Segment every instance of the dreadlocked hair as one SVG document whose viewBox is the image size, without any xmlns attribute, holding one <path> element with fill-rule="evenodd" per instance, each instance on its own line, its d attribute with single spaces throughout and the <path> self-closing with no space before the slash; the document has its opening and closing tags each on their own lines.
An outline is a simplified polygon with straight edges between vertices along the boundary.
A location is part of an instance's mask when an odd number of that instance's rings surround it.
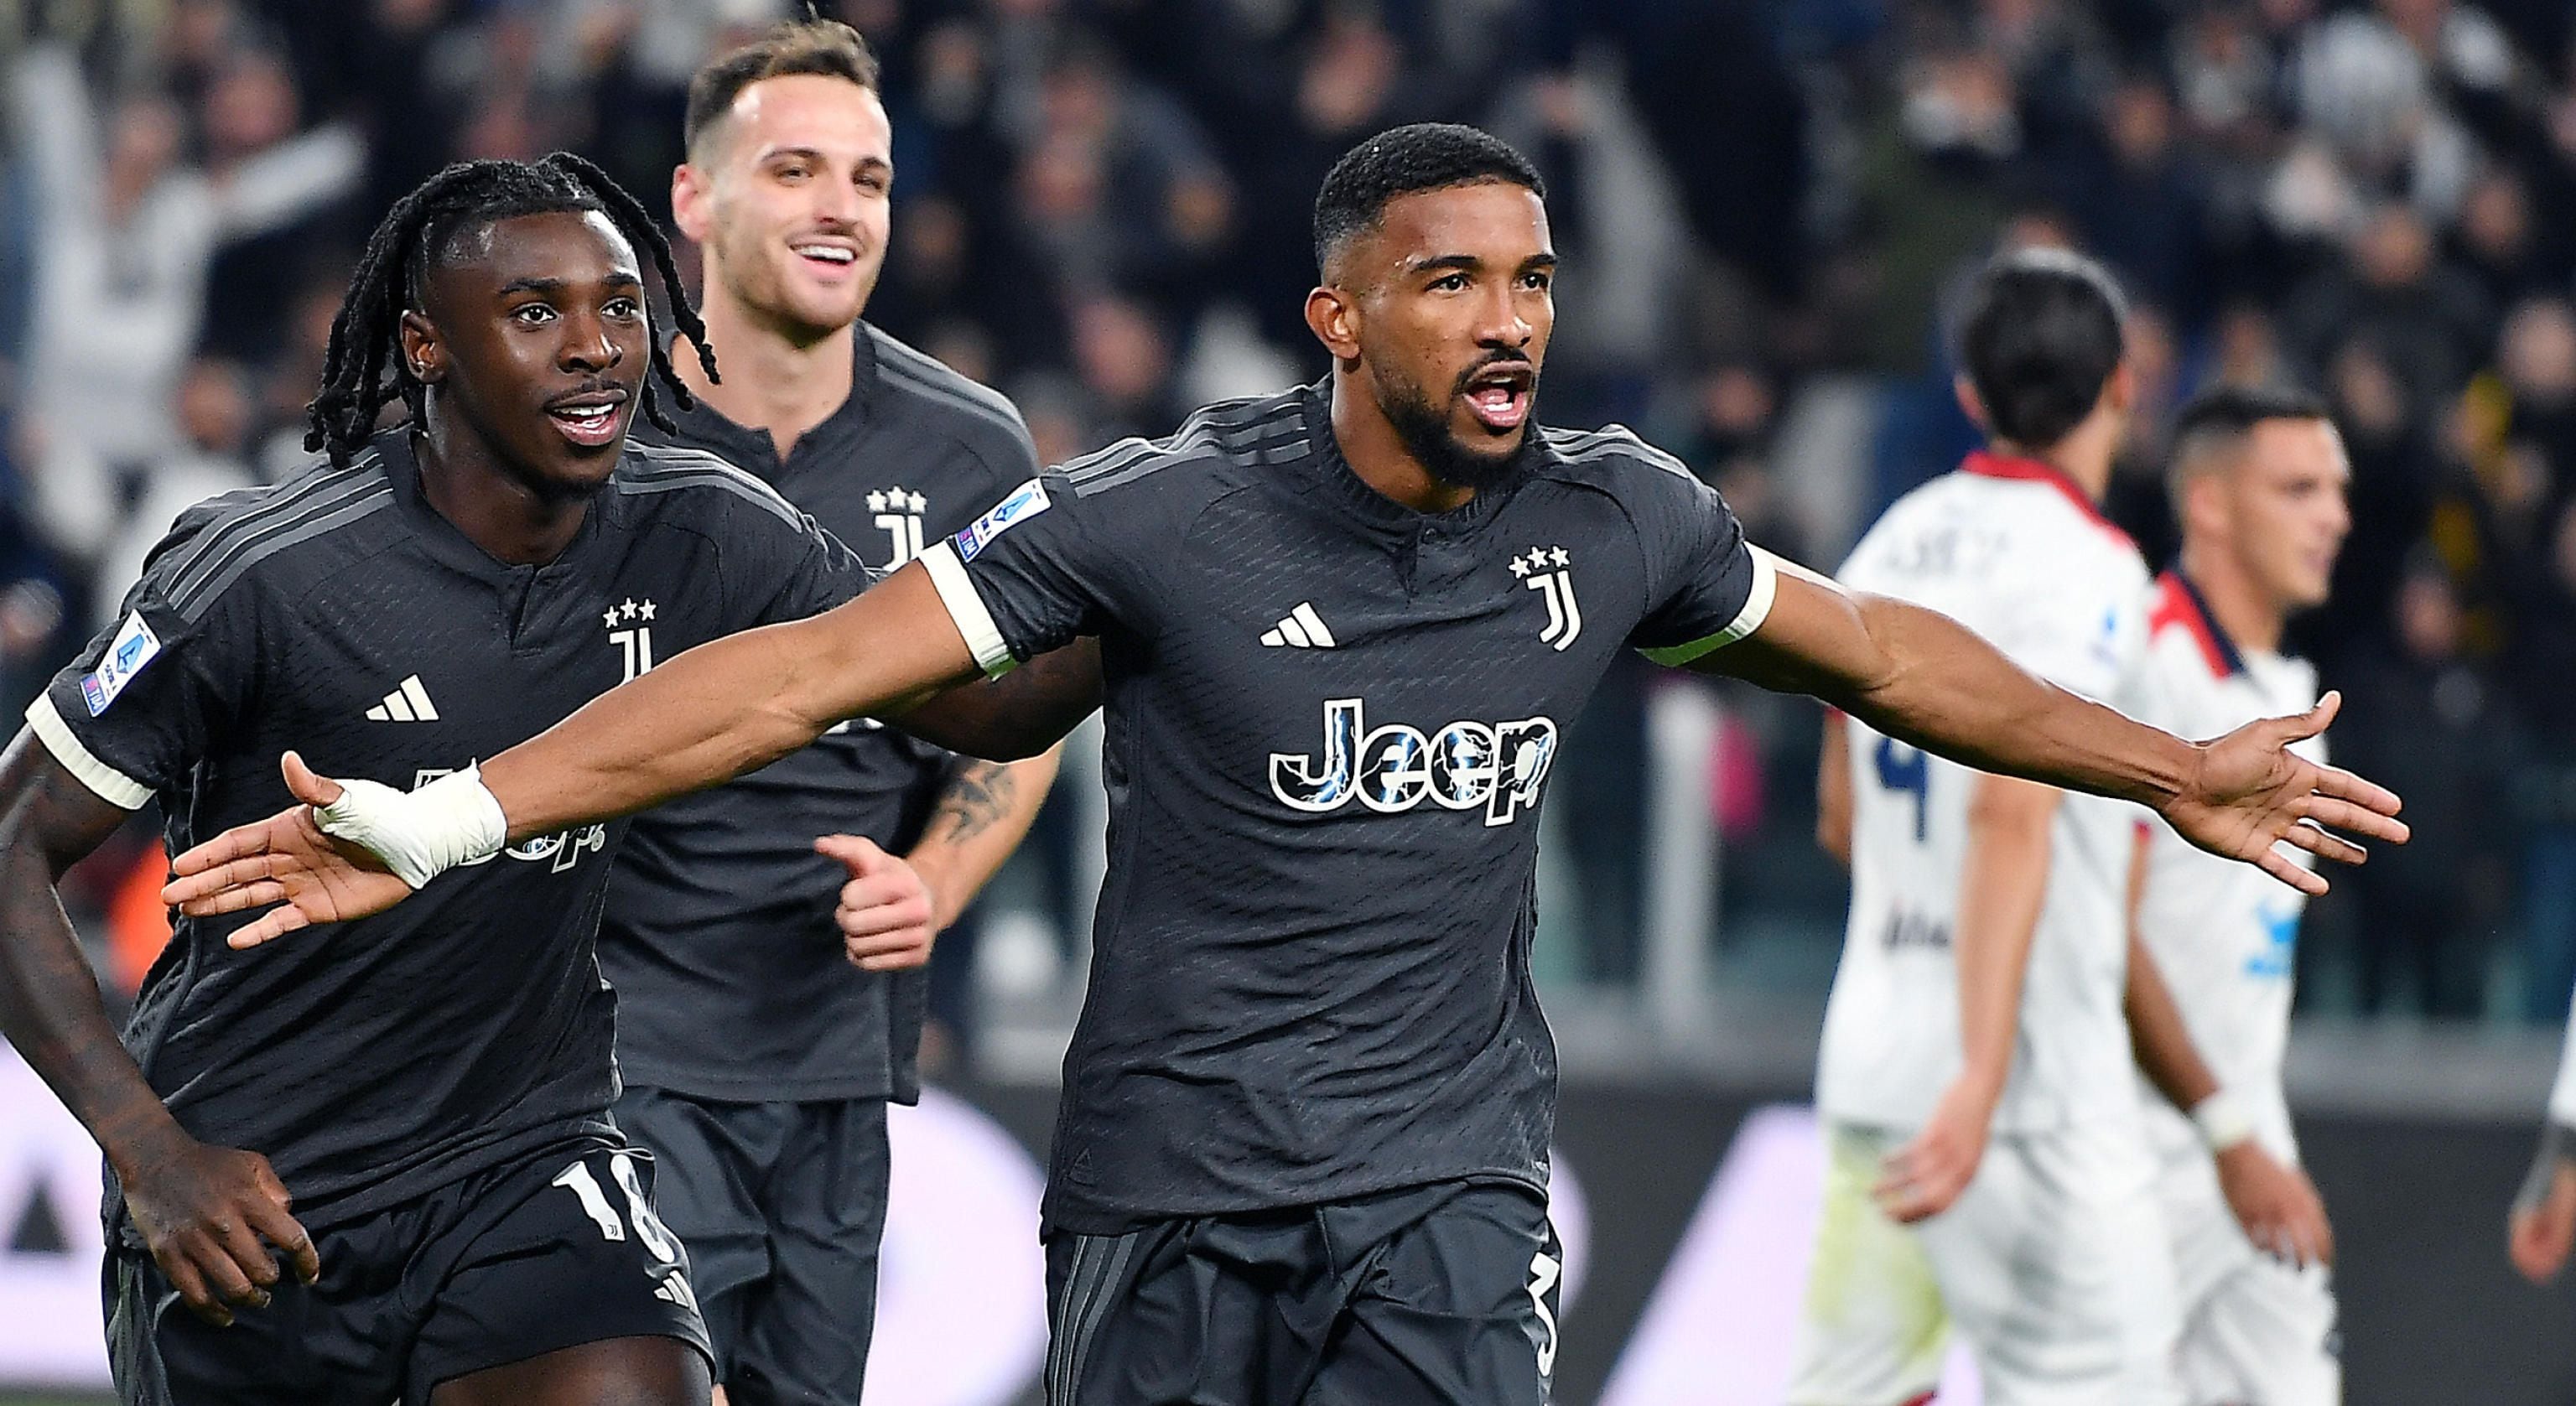
<svg viewBox="0 0 2576 1406">
<path fill-rule="evenodd" d="M 636 247 L 648 253 L 666 294 L 673 325 L 690 339 L 709 381 L 720 379 L 705 329 L 679 278 L 668 239 L 638 201 L 591 161 L 558 151 L 538 161 L 482 160 L 449 165 L 396 202 L 372 232 L 330 331 L 320 390 L 308 406 L 307 452 L 327 449 L 335 466 L 345 465 L 364 449 L 384 405 L 399 397 L 420 421 L 424 388 L 397 353 L 402 313 L 420 306 L 425 276 L 459 232 L 509 218 L 550 213 L 602 213 Z M 650 337 L 651 374 L 642 388 L 641 409 L 651 423 L 670 433 L 676 428 L 661 406 L 653 382 L 659 380 L 683 410 L 696 401 L 671 364 L 666 338 Z"/>
</svg>

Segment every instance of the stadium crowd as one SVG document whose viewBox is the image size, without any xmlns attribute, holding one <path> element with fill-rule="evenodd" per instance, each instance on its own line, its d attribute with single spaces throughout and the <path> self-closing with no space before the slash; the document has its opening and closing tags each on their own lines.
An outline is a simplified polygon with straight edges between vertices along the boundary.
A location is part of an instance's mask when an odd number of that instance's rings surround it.
<svg viewBox="0 0 2576 1406">
<path fill-rule="evenodd" d="M 1016 400 L 1047 462 L 1173 424 L 1188 405 L 1317 375 L 1321 356 L 1294 315 L 1312 278 L 1308 208 L 1325 168 L 1360 135 L 1413 119 L 1475 121 L 1533 154 L 1547 178 L 1565 269 L 1544 414 L 1556 424 L 1630 423 L 1720 487 L 1760 543 L 1829 570 L 1879 508 L 1974 443 L 1952 397 L 1944 327 L 1968 272 L 1999 247 L 2055 242 L 2099 255 L 2125 279 L 2150 413 L 2123 459 L 2109 509 L 2159 564 L 2172 547 L 2157 426 L 2190 392 L 2216 381 L 2295 381 L 2330 398 L 2354 464 L 2353 521 L 2331 605 L 2300 625 L 2296 642 L 2349 697 L 2337 757 L 2406 794 L 2417 840 L 2357 873 L 2311 921 L 2301 969 L 2326 1007 L 2561 1021 L 2576 973 L 2576 419 L 2576 22 L 2557 0 L 2101 0 L 841 0 L 884 57 L 898 168 L 892 249 L 869 319 Z M 180 506 L 290 470 L 356 243 L 392 198 L 450 159 L 580 150 L 653 203 L 679 158 L 685 80 L 705 55 L 791 10 L 769 0 L 5 0 L 0 35 L 0 665 L 13 711 L 100 624 Z M 1730 913 L 1803 912 L 1829 962 L 1842 893 L 1810 841 L 1815 712 L 1745 693 L 1716 777 Z M 1581 975 L 1626 980 L 1639 966 L 1643 705 L 1654 671 L 1634 662 L 1606 686 L 1557 780 L 1586 900 Z"/>
</svg>

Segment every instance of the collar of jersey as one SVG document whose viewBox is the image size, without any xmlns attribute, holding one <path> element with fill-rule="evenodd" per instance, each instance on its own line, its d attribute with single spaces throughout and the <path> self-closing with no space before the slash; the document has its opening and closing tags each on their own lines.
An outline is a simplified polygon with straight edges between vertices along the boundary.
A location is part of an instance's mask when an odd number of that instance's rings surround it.
<svg viewBox="0 0 2576 1406">
<path fill-rule="evenodd" d="M 1312 453 L 1313 477 L 1329 497 L 1372 528 L 1405 533 L 1423 529 L 1456 534 L 1472 532 L 1491 519 L 1525 481 L 1527 477 L 1479 492 L 1459 507 L 1443 513 L 1424 513 L 1391 499 L 1363 480 L 1342 455 L 1333 434 L 1330 407 L 1330 378 L 1309 386 L 1297 409 Z"/>
<path fill-rule="evenodd" d="M 1962 463 L 1960 471 L 1977 476 L 2008 480 L 2043 482 L 2055 488 L 2093 523 L 2119 535 L 2123 541 L 2129 540 L 2126 532 L 2106 517 L 2091 497 L 2067 474 L 2053 465 L 2034 459 L 2004 455 L 1981 449 L 1970 453 Z"/>
<path fill-rule="evenodd" d="M 605 490 L 594 499 L 573 539 L 552 562 L 531 566 L 506 563 L 488 553 L 428 503 L 420 485 L 418 466 L 411 441 L 412 425 L 407 420 L 378 435 L 373 442 L 396 501 L 423 549 L 437 560 L 474 578 L 504 584 L 515 576 L 558 569 L 575 560 L 595 538 L 603 514 L 615 509 L 615 494 Z"/>
<path fill-rule="evenodd" d="M 2169 621 L 2182 624 L 2194 637 L 2214 675 L 2222 678 L 2249 673 L 2243 654 L 2218 621 L 2200 590 L 2176 567 L 2161 574 L 2158 604 L 2151 617 L 2151 628 Z"/>
</svg>

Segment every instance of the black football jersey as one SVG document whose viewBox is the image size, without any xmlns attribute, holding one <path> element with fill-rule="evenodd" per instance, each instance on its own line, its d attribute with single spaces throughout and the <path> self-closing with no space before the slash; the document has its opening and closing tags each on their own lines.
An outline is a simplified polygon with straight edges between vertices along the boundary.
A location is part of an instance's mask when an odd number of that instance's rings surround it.
<svg viewBox="0 0 2576 1406">
<path fill-rule="evenodd" d="M 1545 432 L 1526 472 L 1445 515 L 1421 515 L 1376 493 L 1335 449 L 1323 386 L 1203 410 L 1165 441 L 1129 441 L 1039 477 L 922 558 L 959 628 L 989 671 L 1091 633 L 1102 638 L 1111 824 L 1087 1001 L 1069 1052 L 1047 1204 L 1052 1226 L 1104 1234 L 1146 1219 L 1314 1203 L 1435 1180 L 1495 1175 L 1544 1184 L 1556 1062 L 1529 976 L 1539 804 L 1564 734 L 1621 648 L 1679 661 L 1748 633 L 1768 606 L 1770 580 L 1719 495 L 1626 431 Z"/>
<path fill-rule="evenodd" d="M 289 806 L 278 757 L 292 747 L 321 773 L 409 788 L 533 737 L 599 694 L 687 647 L 755 625 L 807 616 L 863 590 L 869 574 L 852 554 L 761 482 L 707 454 L 630 446 L 568 548 L 544 566 L 507 565 L 479 549 L 424 501 L 407 429 L 395 428 L 344 469 L 318 464 L 280 485 L 220 497 L 187 511 L 155 551 L 113 625 L 29 709 L 30 726 L 55 757 L 102 798 L 131 809 L 159 799 L 173 853 Z M 124 1038 L 148 1080 L 194 1137 L 267 1155 L 310 1225 L 363 1216 L 604 1119 L 617 1087 L 611 1051 L 614 1001 L 594 960 L 594 937 L 620 822 L 536 837 L 439 877 L 390 912 L 234 952 L 223 940 L 244 918 L 179 919 L 173 941 L 148 974 Z"/>
<path fill-rule="evenodd" d="M 917 1096 L 915 1059 L 927 989 L 923 973 L 868 973 L 847 962 L 832 913 L 847 870 L 811 848 L 817 835 L 853 832 L 901 854 L 916 842 L 955 759 L 943 751 L 860 718 L 842 724 L 811 746 L 728 785 L 677 800 L 636 817 L 609 885 L 599 960 L 620 998 L 619 1062 L 627 1081 L 709 1098 L 757 1101 Z M 767 432 L 737 425 L 705 405 L 675 413 L 676 437 L 638 424 L 640 438 L 714 452 L 764 480 L 876 567 L 890 571 L 963 524 L 1038 470 L 1027 431 L 1007 399 L 863 323 L 858 325 L 850 397 L 781 458 Z"/>
</svg>

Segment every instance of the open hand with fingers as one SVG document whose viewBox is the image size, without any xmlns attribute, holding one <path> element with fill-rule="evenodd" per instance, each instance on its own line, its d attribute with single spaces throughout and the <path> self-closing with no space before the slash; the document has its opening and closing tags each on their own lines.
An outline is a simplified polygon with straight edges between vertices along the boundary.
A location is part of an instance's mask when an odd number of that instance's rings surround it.
<svg viewBox="0 0 2576 1406">
<path fill-rule="evenodd" d="M 154 1146 L 118 1161 L 118 1180 L 130 1215 L 162 1271 L 193 1313 L 216 1326 L 229 1326 L 237 1310 L 266 1308 L 286 1273 L 309 1285 L 320 1277 L 319 1258 L 310 1236 L 289 1213 L 290 1197 L 266 1158 L 256 1153 L 206 1145 L 174 1129 Z"/>
<path fill-rule="evenodd" d="M 243 950 L 313 924 L 347 921 L 387 910 L 414 892 L 412 885 L 388 869 L 386 860 L 360 842 L 326 833 L 321 808 L 341 806 L 351 787 L 313 772 L 290 750 L 281 763 L 288 789 L 301 803 L 264 820 L 231 829 L 173 859 L 174 880 L 163 888 L 163 902 L 193 917 L 208 917 L 272 905 L 278 907 L 228 936 L 230 946 Z"/>
<path fill-rule="evenodd" d="M 2327 881 L 2274 848 L 2282 840 L 2327 860 L 2358 865 L 2367 857 L 2363 848 L 2333 831 L 2399 844 L 2408 839 L 2408 826 L 2395 818 L 2401 803 L 2397 795 L 2350 772 L 2309 761 L 2288 748 L 2322 732 L 2340 709 L 2340 693 L 2330 692 L 2303 715 L 2254 721 L 2201 748 L 2198 771 L 2162 809 L 2163 817 L 2189 842 L 2213 853 L 2256 864 L 2277 879 L 2311 895 L 2326 892 Z"/>
</svg>

